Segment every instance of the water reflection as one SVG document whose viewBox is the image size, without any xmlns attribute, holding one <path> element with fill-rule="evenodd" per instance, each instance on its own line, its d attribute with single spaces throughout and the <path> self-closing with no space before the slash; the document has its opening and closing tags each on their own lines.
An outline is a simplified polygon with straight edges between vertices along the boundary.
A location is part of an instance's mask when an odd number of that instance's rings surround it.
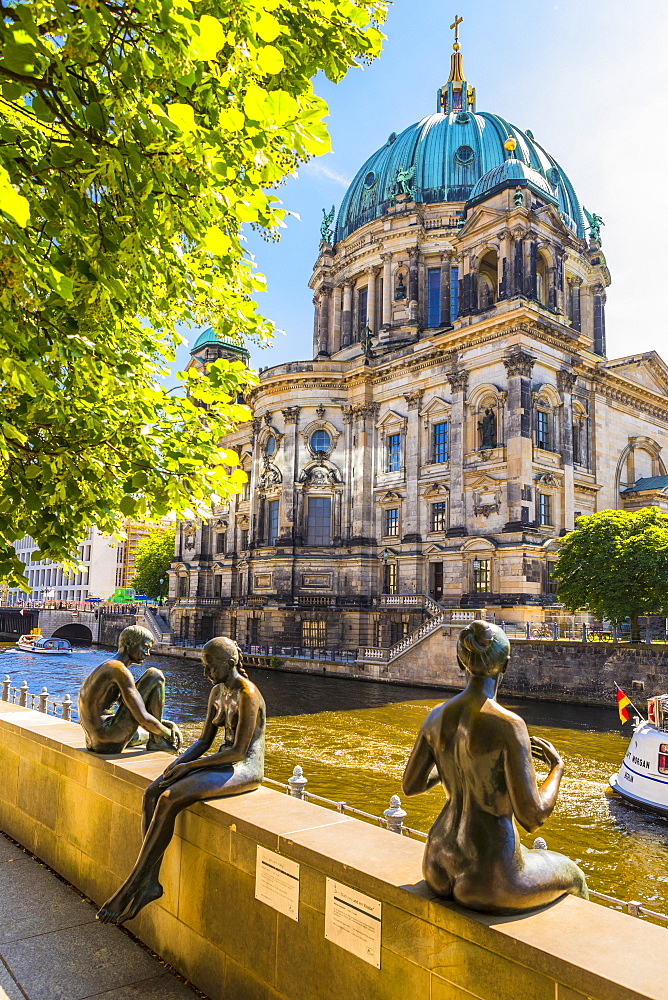
<svg viewBox="0 0 668 1000">
<path fill-rule="evenodd" d="M 393 793 L 398 792 L 401 774 L 416 734 L 427 712 L 451 692 L 252 669 L 248 672 L 261 689 L 267 704 L 267 774 L 285 781 L 297 762 L 303 766 L 312 791 L 381 814 Z M 499 699 L 525 718 L 531 732 L 553 741 L 565 758 L 566 771 L 557 808 L 542 831 L 550 847 L 574 858 L 587 873 L 592 888 L 628 899 L 638 899 L 668 914 L 668 822 L 661 817 L 638 811 L 606 793 L 607 781 L 625 753 L 629 735 L 622 732 L 614 706 L 609 709 L 504 698 Z M 92 668 L 111 654 L 100 649 L 76 649 L 71 657 L 37 656 L 12 650 L 0 653 L 0 674 L 9 673 L 16 687 L 26 678 L 32 692 L 46 685 L 53 696 L 76 695 L 81 681 Z M 160 667 L 167 677 L 167 715 L 182 725 L 189 743 L 197 736 L 210 688 L 197 661 L 157 657 L 148 659 L 136 675 L 149 664 Z M 443 804 L 442 791 L 438 789 L 404 802 L 410 826 L 427 831 Z"/>
</svg>

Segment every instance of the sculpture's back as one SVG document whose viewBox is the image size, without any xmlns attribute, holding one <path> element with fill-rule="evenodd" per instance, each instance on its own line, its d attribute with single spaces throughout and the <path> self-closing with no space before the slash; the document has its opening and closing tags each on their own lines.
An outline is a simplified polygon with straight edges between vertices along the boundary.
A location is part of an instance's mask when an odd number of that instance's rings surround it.
<svg viewBox="0 0 668 1000">
<path fill-rule="evenodd" d="M 458 648 L 458 662 L 469 678 L 465 690 L 431 712 L 422 728 L 406 768 L 403 784 L 405 794 L 417 794 L 441 782 L 448 799 L 430 832 L 424 856 L 424 877 L 433 892 L 476 910 L 500 913 L 517 912 L 551 902 L 567 892 L 587 897 L 585 878 L 579 867 L 563 856 L 548 850 L 526 850 L 520 843 L 515 820 L 530 832 L 536 829 L 552 814 L 564 765 L 555 748 L 549 742 L 530 737 L 523 719 L 497 704 L 496 692 L 508 662 L 510 646 L 501 628 L 478 620 L 461 633 Z M 538 787 L 531 755 L 541 756 L 551 768 L 547 779 Z"/>
</svg>

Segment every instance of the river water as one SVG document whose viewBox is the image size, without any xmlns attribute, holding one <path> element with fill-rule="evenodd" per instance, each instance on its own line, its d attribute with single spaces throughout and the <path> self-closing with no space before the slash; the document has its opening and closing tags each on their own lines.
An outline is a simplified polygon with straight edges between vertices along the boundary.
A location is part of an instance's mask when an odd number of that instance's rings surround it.
<svg viewBox="0 0 668 1000">
<path fill-rule="evenodd" d="M 309 781 L 308 790 L 379 815 L 387 806 L 391 795 L 400 791 L 401 773 L 426 712 L 449 696 L 448 691 L 252 669 L 248 671 L 263 693 L 268 709 L 266 774 L 285 782 L 296 764 L 301 764 Z M 504 698 L 502 687 L 500 701 L 525 718 L 531 733 L 551 740 L 564 757 L 566 768 L 557 807 L 541 831 L 550 848 L 567 854 L 585 870 L 591 888 L 625 899 L 636 899 L 668 915 L 668 820 L 635 809 L 606 793 L 608 776 L 618 769 L 630 739 L 630 724 L 623 731 L 614 705 L 609 709 Z M 0 652 L 0 675 L 8 674 L 17 688 L 25 678 L 34 693 L 46 685 L 51 696 L 62 698 L 68 691 L 74 699 L 82 678 L 109 654 L 96 649 L 76 649 L 71 657 L 39 656 L 8 649 Z M 197 736 L 210 688 L 197 661 L 157 657 L 147 659 L 141 669 L 153 664 L 165 672 L 167 684 L 166 716 L 180 724 L 189 743 Z M 426 794 L 403 801 L 407 825 L 426 832 L 443 805 L 443 792 L 437 788 Z M 529 847 L 534 837 L 525 835 L 522 841 Z"/>
</svg>

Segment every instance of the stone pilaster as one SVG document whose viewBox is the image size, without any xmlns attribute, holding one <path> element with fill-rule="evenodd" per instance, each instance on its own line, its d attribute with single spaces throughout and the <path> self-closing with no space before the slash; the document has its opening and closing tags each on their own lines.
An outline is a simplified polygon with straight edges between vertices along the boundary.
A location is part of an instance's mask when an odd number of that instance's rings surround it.
<svg viewBox="0 0 668 1000">
<path fill-rule="evenodd" d="M 499 250 L 497 264 L 498 299 L 503 300 L 509 298 L 511 294 L 512 280 L 512 234 L 506 230 L 499 235 Z"/>
<path fill-rule="evenodd" d="M 323 287 L 320 293 L 320 301 L 318 313 L 318 354 L 328 356 L 330 351 L 329 344 L 329 336 L 331 293 L 331 288 Z"/>
<path fill-rule="evenodd" d="M 367 272 L 368 281 L 367 292 L 367 323 L 372 335 L 376 333 L 376 268 L 369 268 Z"/>
<path fill-rule="evenodd" d="M 405 445 L 406 495 L 403 513 L 403 542 L 416 542 L 421 540 L 420 512 L 418 498 L 418 484 L 420 464 L 420 427 L 419 412 L 424 390 L 414 390 L 404 395 L 408 408 L 408 416 Z"/>
<path fill-rule="evenodd" d="M 521 347 L 515 347 L 504 359 L 508 380 L 507 421 L 507 487 L 508 521 L 505 526 L 504 531 L 522 531 L 531 520 L 529 492 L 532 488 L 533 454 L 531 416 L 531 374 L 536 359 Z"/>
<path fill-rule="evenodd" d="M 419 249 L 417 246 L 408 249 L 409 261 L 409 276 L 408 287 L 409 309 L 409 322 L 417 322 L 419 313 L 418 269 L 419 261 Z"/>
<path fill-rule="evenodd" d="M 557 374 L 557 385 L 562 401 L 562 461 L 564 476 L 564 493 L 563 500 L 564 522 L 563 526 L 567 532 L 574 529 L 574 484 L 573 461 L 573 433 L 572 390 L 577 378 L 576 374 L 567 370 L 559 370 Z"/>
<path fill-rule="evenodd" d="M 287 527 L 286 532 L 290 537 L 294 537 L 296 518 L 296 503 L 295 484 L 298 478 L 298 458 L 299 448 L 298 435 L 300 406 L 291 406 L 283 409 L 282 413 L 285 424 L 285 435 L 282 443 L 284 454 L 284 474 L 282 494 L 282 519 Z"/>
<path fill-rule="evenodd" d="M 381 259 L 383 263 L 383 290 L 382 313 L 382 324 L 383 328 L 389 328 L 392 323 L 392 280 L 391 267 L 392 257 L 391 253 L 386 253 L 381 255 Z"/>
<path fill-rule="evenodd" d="M 332 302 L 330 332 L 330 337 L 331 353 L 335 353 L 341 348 L 341 318 L 342 296 L 342 290 L 340 286 L 335 286 L 332 293 Z"/>
<path fill-rule="evenodd" d="M 465 402 L 468 383 L 468 371 L 456 369 L 447 373 L 446 377 L 450 383 L 452 398 L 451 405 L 450 434 L 450 525 L 447 532 L 451 537 L 463 536 L 467 534 L 465 497 L 464 492 L 464 458 Z"/>
<path fill-rule="evenodd" d="M 341 344 L 343 348 L 351 343 L 352 329 L 352 290 L 353 286 L 351 281 L 346 281 L 343 286 L 343 302 L 341 328 Z"/>
<path fill-rule="evenodd" d="M 352 540 L 358 543 L 372 543 L 375 539 L 373 520 L 373 493 L 370 485 L 373 481 L 373 467 L 375 432 L 375 420 L 380 406 L 376 402 L 355 406 L 354 413 L 352 459 L 353 491 L 352 516 Z"/>
</svg>

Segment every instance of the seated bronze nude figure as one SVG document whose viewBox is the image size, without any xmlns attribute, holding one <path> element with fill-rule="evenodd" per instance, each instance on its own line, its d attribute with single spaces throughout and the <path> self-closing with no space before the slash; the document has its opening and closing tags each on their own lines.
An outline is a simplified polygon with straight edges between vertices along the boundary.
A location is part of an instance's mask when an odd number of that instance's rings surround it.
<svg viewBox="0 0 668 1000">
<path fill-rule="evenodd" d="M 139 626 L 130 626 L 119 633 L 117 658 L 108 660 L 93 670 L 85 680 L 78 695 L 79 722 L 84 730 L 87 748 L 93 752 L 101 754 L 117 754 L 129 746 L 146 745 L 146 750 L 160 750 L 177 753 L 182 741 L 180 732 L 175 724 L 162 718 L 165 699 L 165 678 L 161 671 L 152 667 L 147 669 L 136 683 L 129 668 L 131 664 L 140 664 L 150 652 L 153 638 L 148 630 Z"/>
<path fill-rule="evenodd" d="M 424 722 L 403 775 L 403 792 L 415 796 L 441 783 L 448 799 L 430 831 L 423 861 L 423 875 L 428 886 L 436 895 L 474 910 L 497 914 L 512 914 L 542 906 L 568 893 L 588 899 L 585 877 L 580 868 L 567 857 L 547 849 L 527 849 L 521 845 L 515 820 L 528 832 L 534 832 L 548 819 L 554 808 L 564 768 L 563 761 L 554 746 L 546 740 L 529 736 L 525 722 L 517 715 L 497 704 L 497 690 L 509 661 L 510 645 L 503 629 L 478 619 L 461 632 L 457 648 L 458 664 L 467 676 L 466 689 L 432 710 Z M 543 760 L 551 770 L 539 788 L 532 757 Z"/>
<path fill-rule="evenodd" d="M 241 667 L 241 654 L 235 642 L 219 636 L 209 641 L 202 650 L 204 675 L 213 685 L 209 699 L 205 723 L 200 738 L 166 769 L 146 790 L 143 797 L 142 830 L 144 841 L 134 868 L 118 891 L 106 902 L 97 915 L 101 921 L 119 923 L 134 918 L 145 905 L 161 896 L 163 892 L 159 879 L 161 862 L 173 835 L 176 818 L 183 809 L 197 802 L 230 796 L 254 790 L 261 784 L 264 772 L 265 726 L 266 715 L 264 699 Z M 218 750 L 206 757 L 219 729 L 223 729 L 224 737 Z"/>
</svg>

